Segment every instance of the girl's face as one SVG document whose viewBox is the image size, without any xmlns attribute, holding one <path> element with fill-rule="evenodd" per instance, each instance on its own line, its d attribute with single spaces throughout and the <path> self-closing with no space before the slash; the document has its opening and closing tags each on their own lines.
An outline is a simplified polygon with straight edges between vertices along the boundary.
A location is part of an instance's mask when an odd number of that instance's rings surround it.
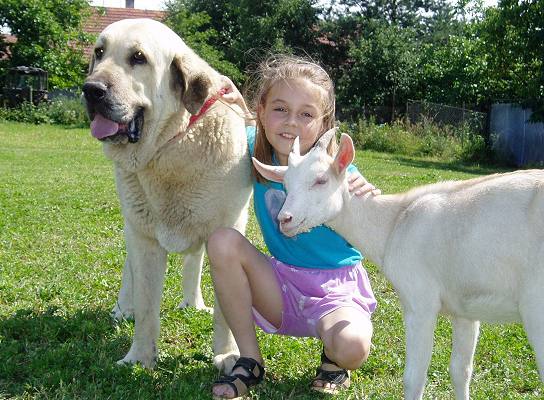
<svg viewBox="0 0 544 400">
<path fill-rule="evenodd" d="M 270 88 L 263 104 L 259 104 L 258 111 L 258 116 L 263 126 L 266 137 L 273 148 L 278 161 L 282 165 L 287 165 L 288 156 L 296 136 L 299 136 L 301 154 L 308 152 L 323 130 L 322 122 L 323 112 L 321 98 L 321 89 L 316 85 L 305 79 L 297 79 L 286 81 L 281 81 L 275 84 Z"/>
</svg>

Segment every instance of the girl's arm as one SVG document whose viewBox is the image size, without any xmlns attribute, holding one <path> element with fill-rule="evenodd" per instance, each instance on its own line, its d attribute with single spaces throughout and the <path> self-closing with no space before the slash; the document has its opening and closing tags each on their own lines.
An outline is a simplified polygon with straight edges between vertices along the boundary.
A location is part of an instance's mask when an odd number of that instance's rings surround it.
<svg viewBox="0 0 544 400">
<path fill-rule="evenodd" d="M 244 118 L 246 122 L 246 125 L 254 126 L 256 125 L 255 118 L 248 108 L 241 94 L 233 82 L 229 78 L 225 76 L 220 76 L 224 87 L 228 89 L 226 93 L 221 98 L 228 103 L 238 105 L 242 110 L 244 114 Z"/>
</svg>

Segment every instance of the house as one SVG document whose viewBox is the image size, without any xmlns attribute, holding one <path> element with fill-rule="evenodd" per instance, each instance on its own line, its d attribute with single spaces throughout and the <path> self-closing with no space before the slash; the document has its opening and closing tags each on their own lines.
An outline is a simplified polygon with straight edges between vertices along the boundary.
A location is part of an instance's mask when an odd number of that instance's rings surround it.
<svg viewBox="0 0 544 400">
<path fill-rule="evenodd" d="M 148 10 L 132 8 L 97 7 L 91 7 L 91 15 L 84 24 L 83 29 L 86 33 L 94 34 L 98 35 L 103 29 L 112 23 L 124 19 L 148 18 L 161 21 L 165 18 L 166 14 L 164 11 L 152 10 Z M 85 55 L 90 56 L 94 45 L 90 45 L 85 50 Z"/>
<path fill-rule="evenodd" d="M 84 32 L 97 35 L 106 27 L 112 23 L 123 19 L 146 18 L 150 18 L 158 21 L 162 21 L 166 15 L 165 11 L 140 9 L 129 7 L 134 5 L 134 1 L 126 0 L 127 7 L 123 8 L 111 7 L 91 7 L 91 16 L 84 22 L 83 27 Z M 9 49 L 17 40 L 16 36 L 6 33 L 0 33 L 0 43 L 4 43 L 0 48 L 0 60 L 9 58 L 10 53 Z M 84 52 L 87 57 L 90 57 L 93 48 L 92 44 L 85 48 Z"/>
</svg>

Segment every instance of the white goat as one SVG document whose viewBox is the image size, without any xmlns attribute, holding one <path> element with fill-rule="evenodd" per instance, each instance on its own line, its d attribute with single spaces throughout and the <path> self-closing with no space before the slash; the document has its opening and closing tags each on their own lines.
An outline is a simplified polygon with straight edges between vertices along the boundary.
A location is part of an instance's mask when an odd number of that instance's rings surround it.
<svg viewBox="0 0 544 400">
<path fill-rule="evenodd" d="M 404 373 L 404 391 L 406 400 L 421 399 L 432 352 L 434 330 L 438 313 L 451 316 L 453 331 L 453 346 L 450 364 L 450 373 L 457 399 L 468 399 L 474 352 L 479 332 L 479 321 L 496 322 L 521 321 L 535 352 L 541 380 L 544 378 L 544 170 L 532 170 L 493 175 L 464 181 L 439 183 L 423 186 L 402 194 L 358 197 L 349 194 L 345 171 L 354 158 L 353 144 L 349 136 L 342 134 L 339 151 L 334 159 L 324 151 L 336 131 L 332 130 L 325 134 L 307 155 L 300 157 L 298 141 L 294 145 L 287 167 L 267 166 L 253 160 L 258 171 L 267 179 L 284 183 L 288 196 L 278 216 L 281 232 L 290 237 L 324 223 L 336 231 L 377 264 L 396 290 L 403 306 L 406 337 L 406 367 Z"/>
</svg>

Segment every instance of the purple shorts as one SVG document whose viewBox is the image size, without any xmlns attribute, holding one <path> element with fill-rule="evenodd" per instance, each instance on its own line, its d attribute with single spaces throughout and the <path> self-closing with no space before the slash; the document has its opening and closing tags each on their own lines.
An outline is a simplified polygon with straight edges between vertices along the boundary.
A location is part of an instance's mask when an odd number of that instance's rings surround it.
<svg viewBox="0 0 544 400">
<path fill-rule="evenodd" d="M 264 332 L 303 337 L 318 337 L 317 329 L 317 322 L 327 314 L 341 307 L 352 307 L 360 310 L 362 317 L 369 319 L 377 304 L 366 272 L 361 263 L 335 269 L 314 269 L 297 267 L 282 263 L 274 258 L 269 258 L 271 266 L 274 270 L 277 279 L 282 292 L 283 303 L 282 322 L 279 328 L 275 327 L 253 308 L 254 321 Z"/>
</svg>

